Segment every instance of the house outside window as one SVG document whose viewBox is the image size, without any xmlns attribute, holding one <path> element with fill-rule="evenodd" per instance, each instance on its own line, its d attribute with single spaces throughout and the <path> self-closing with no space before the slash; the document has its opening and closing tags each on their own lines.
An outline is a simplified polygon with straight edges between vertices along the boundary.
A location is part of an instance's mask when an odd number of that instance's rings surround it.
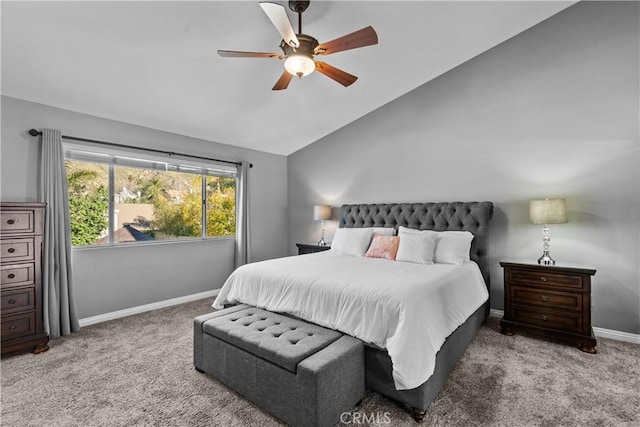
<svg viewBox="0 0 640 427">
<path fill-rule="evenodd" d="M 118 152 L 73 144 L 65 144 L 65 158 L 69 197 L 72 242 L 73 246 L 95 246 L 227 237 L 235 235 L 236 219 L 236 166 L 232 165 L 154 156 L 141 152 Z"/>
</svg>

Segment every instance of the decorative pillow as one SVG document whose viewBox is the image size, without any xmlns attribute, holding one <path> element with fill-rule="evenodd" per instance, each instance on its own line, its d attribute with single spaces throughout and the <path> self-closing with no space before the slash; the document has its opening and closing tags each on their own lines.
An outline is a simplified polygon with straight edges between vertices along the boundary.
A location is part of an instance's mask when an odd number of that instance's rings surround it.
<svg viewBox="0 0 640 427">
<path fill-rule="evenodd" d="M 398 250 L 396 256 L 396 261 L 426 264 L 433 264 L 433 259 L 436 242 L 430 233 L 420 232 L 402 232 L 401 229 L 399 238 L 400 240 Z"/>
<path fill-rule="evenodd" d="M 374 234 L 371 244 L 365 255 L 367 257 L 378 258 L 382 258 L 390 260 L 395 260 L 399 245 L 401 239 L 397 236 L 392 236 L 380 234 Z"/>
<path fill-rule="evenodd" d="M 438 232 L 431 230 L 417 230 L 400 226 L 399 233 L 401 237 L 405 235 L 418 235 L 422 234 L 431 236 L 435 241 L 435 248 L 433 256 L 433 262 L 440 263 L 460 265 L 470 261 L 470 253 L 471 243 L 473 239 L 473 234 L 467 231 L 448 231 Z"/>
<path fill-rule="evenodd" d="M 369 246 L 372 238 L 373 232 L 373 228 L 338 228 L 333 238 L 331 246 L 331 250 L 341 254 L 354 256 L 363 257 Z"/>
<path fill-rule="evenodd" d="M 471 245 L 474 235 L 467 231 L 447 231 L 443 232 L 439 232 L 434 256 L 434 261 L 437 263 L 442 263 L 459 265 L 470 262 L 470 253 Z"/>
</svg>

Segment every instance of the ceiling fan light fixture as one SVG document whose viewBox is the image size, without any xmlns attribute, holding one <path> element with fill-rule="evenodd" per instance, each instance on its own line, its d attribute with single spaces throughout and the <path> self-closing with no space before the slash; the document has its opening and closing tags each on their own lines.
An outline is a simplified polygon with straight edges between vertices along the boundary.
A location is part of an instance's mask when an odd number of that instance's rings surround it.
<svg viewBox="0 0 640 427">
<path fill-rule="evenodd" d="M 291 74 L 300 78 L 308 75 L 314 71 L 316 66 L 315 63 L 309 56 L 297 54 L 298 55 L 292 55 L 287 58 L 284 65 L 286 70 Z"/>
</svg>

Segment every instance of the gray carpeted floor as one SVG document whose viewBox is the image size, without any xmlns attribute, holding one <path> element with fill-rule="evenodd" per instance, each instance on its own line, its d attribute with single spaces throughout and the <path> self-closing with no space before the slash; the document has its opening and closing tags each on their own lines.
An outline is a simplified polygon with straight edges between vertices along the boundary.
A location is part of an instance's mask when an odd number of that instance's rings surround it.
<svg viewBox="0 0 640 427">
<path fill-rule="evenodd" d="M 52 341 L 50 350 L 40 355 L 25 354 L 4 358 L 1 363 L 2 405 L 2 426 L 122 426 L 145 425 L 178 426 L 275 426 L 281 423 L 214 380 L 195 371 L 192 364 L 192 318 L 210 311 L 210 300 L 203 300 L 87 327 L 69 337 Z M 519 335 L 509 338 L 498 333 L 498 319 L 489 319 L 454 370 L 440 394 L 428 410 L 425 425 L 458 426 L 640 426 L 640 346 L 600 338 L 598 355 L 585 354 L 574 348 Z M 376 393 L 368 392 L 361 406 L 355 410 L 373 423 L 355 423 L 366 419 L 353 417 L 351 425 L 415 425 L 409 415 L 394 403 Z"/>
</svg>

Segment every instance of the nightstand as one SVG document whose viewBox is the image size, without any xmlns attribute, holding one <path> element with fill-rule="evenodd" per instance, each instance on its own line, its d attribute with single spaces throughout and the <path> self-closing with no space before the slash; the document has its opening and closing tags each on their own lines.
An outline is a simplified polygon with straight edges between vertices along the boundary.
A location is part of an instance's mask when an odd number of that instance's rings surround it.
<svg viewBox="0 0 640 427">
<path fill-rule="evenodd" d="M 300 255 L 319 252 L 325 251 L 331 249 L 330 243 L 324 246 L 320 246 L 316 244 L 306 243 L 297 243 L 296 245 L 298 248 L 298 255 Z"/>
<path fill-rule="evenodd" d="M 501 322 L 501 332 L 506 335 L 512 335 L 518 330 L 528 331 L 561 342 L 577 345 L 579 349 L 585 352 L 595 354 L 597 345 L 591 322 L 591 278 L 597 271 L 590 267 L 572 266 L 566 265 L 546 266 L 514 260 L 504 260 L 499 263 L 504 268 L 504 316 Z"/>
</svg>

